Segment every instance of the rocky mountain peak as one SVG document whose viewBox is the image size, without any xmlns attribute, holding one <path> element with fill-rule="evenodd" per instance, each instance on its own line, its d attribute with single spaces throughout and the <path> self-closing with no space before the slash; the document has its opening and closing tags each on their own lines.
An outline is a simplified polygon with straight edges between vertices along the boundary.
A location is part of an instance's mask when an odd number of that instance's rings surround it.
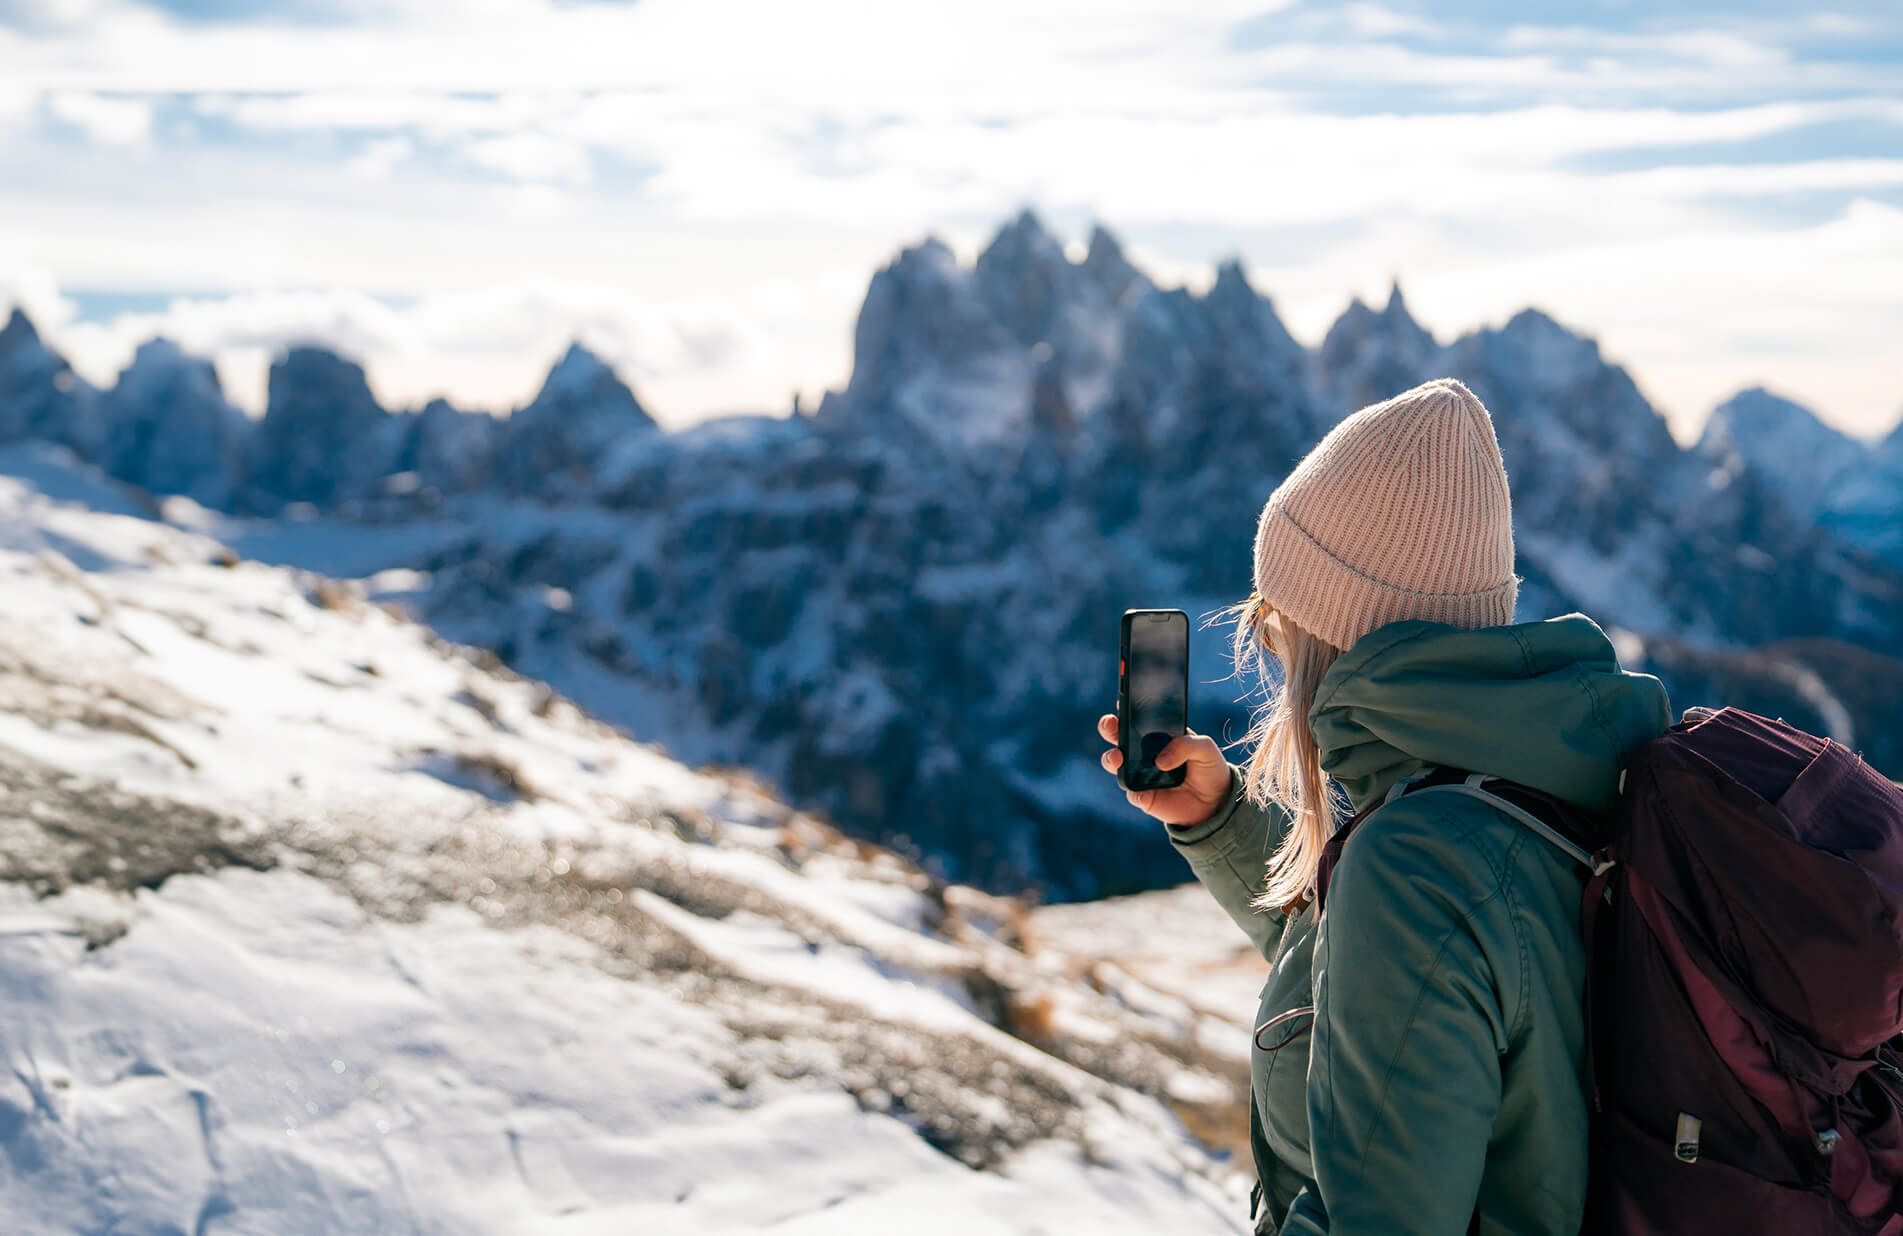
<svg viewBox="0 0 1903 1236">
<path fill-rule="evenodd" d="M 0 328 L 0 356 L 8 355 L 23 347 L 40 345 L 40 337 L 32 322 L 22 308 L 16 306 L 11 309 L 5 328 Z"/>
<path fill-rule="evenodd" d="M 844 397 L 824 403 L 815 419 L 832 420 L 866 415 L 891 404 L 905 386 L 933 373 L 959 373 L 1003 352 L 1019 352 L 1022 348 L 975 285 L 972 272 L 961 267 L 949 248 L 934 237 L 902 251 L 894 261 L 873 276 L 856 322 L 854 341 L 854 365 Z"/>
<path fill-rule="evenodd" d="M 1101 224 L 1093 225 L 1082 269 L 1103 291 L 1113 305 L 1127 305 L 1137 297 L 1153 288 L 1151 281 L 1128 260 L 1119 241 Z"/>
<path fill-rule="evenodd" d="M 627 439 L 650 434 L 658 428 L 630 388 L 609 365 L 577 341 L 552 368 L 540 392 L 531 403 L 512 414 L 503 425 L 497 456 L 497 473 L 510 490 L 564 500 L 590 497 L 595 469 L 611 450 Z"/>
<path fill-rule="evenodd" d="M 1250 281 L 1240 257 L 1233 257 L 1219 263 L 1215 281 L 1208 294 L 1208 299 L 1212 301 L 1252 302 L 1261 299 Z"/>
<path fill-rule="evenodd" d="M 161 337 L 143 343 L 105 399 L 108 436 L 102 461 L 111 473 L 159 494 L 184 494 L 208 507 L 228 504 L 242 468 L 242 452 L 252 427 L 247 418 L 226 399 L 212 362 L 189 354 L 172 341 Z"/>
<path fill-rule="evenodd" d="M 569 405 L 584 403 L 602 406 L 628 416 L 630 420 L 652 424 L 652 420 L 628 386 L 610 365 L 578 341 L 572 343 L 563 355 L 552 367 L 536 399 L 535 404 L 559 402 Z"/>
<path fill-rule="evenodd" d="M 1324 403 L 1333 414 L 1339 416 L 1384 399 L 1420 383 L 1429 376 L 1438 347 L 1431 335 L 1417 324 L 1407 310 L 1397 282 L 1390 292 L 1386 307 L 1378 313 L 1356 297 L 1330 327 L 1315 358 L 1316 372 Z"/>
<path fill-rule="evenodd" d="M 979 293 L 997 320 L 1025 347 L 1047 344 L 1066 362 L 1087 340 L 1093 322 L 1110 312 L 1110 298 L 1098 281 L 1068 259 L 1062 247 L 1032 212 L 1027 211 L 1001 230 L 977 260 L 972 274 Z"/>
<path fill-rule="evenodd" d="M 104 437 L 104 425 L 99 413 L 97 392 L 73 371 L 65 359 L 46 345 L 25 312 L 15 306 L 0 334 L 0 442 L 37 437 L 62 443 L 87 460 L 96 458 Z"/>
<path fill-rule="evenodd" d="M 120 376 L 115 390 L 131 385 L 135 387 L 150 383 L 183 381 L 215 391 L 222 399 L 222 386 L 211 361 L 188 354 L 175 342 L 163 336 L 157 336 L 139 345 L 132 360 Z"/>
<path fill-rule="evenodd" d="M 1276 379 L 1293 387 L 1302 381 L 1301 373 L 1306 367 L 1306 351 L 1289 335 L 1270 299 L 1255 290 L 1239 257 L 1221 262 L 1213 285 L 1200 303 L 1217 335 L 1227 340 L 1227 363 L 1275 375 Z M 1259 349 L 1259 355 L 1250 357 L 1248 349 Z"/>
<path fill-rule="evenodd" d="M 361 491 L 365 483 L 387 469 L 390 444 L 384 441 L 393 418 L 381 408 L 369 387 L 362 366 L 323 346 L 294 346 L 270 367 L 266 413 L 252 436 L 249 480 L 254 503 L 269 507 L 277 500 L 322 504 L 340 501 Z"/>
<path fill-rule="evenodd" d="M 1019 267 L 1044 265 L 1055 260 L 1067 261 L 1061 245 L 1049 232 L 1034 211 L 1026 208 L 1010 222 L 1003 226 L 979 257 L 978 266 L 982 269 L 988 265 Z"/>
<path fill-rule="evenodd" d="M 1824 424 L 1810 409 L 1758 386 L 1741 391 L 1711 412 L 1696 449 L 1720 467 L 1735 470 L 1741 462 L 1748 463 L 1777 484 L 1786 503 L 1808 516 L 1815 516 L 1845 475 L 1867 462 L 1870 448 Z"/>
<path fill-rule="evenodd" d="M 1498 333 L 1502 341 L 1527 357 L 1527 373 L 1544 386 L 1565 386 L 1585 380 L 1604 364 L 1597 341 L 1568 329 L 1540 309 L 1526 308 L 1515 314 Z"/>
<path fill-rule="evenodd" d="M 36 328 L 23 310 L 17 307 L 11 311 L 6 326 L 0 329 L 0 383 L 12 388 L 30 382 L 42 382 L 65 367 L 64 361 L 44 345 Z"/>
</svg>

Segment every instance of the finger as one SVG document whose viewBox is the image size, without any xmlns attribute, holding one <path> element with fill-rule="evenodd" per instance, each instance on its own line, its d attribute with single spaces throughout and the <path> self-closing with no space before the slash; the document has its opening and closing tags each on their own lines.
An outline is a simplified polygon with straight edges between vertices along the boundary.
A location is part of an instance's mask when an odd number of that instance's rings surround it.
<svg viewBox="0 0 1903 1236">
<path fill-rule="evenodd" d="M 1099 718 L 1098 731 L 1103 740 L 1113 743 L 1117 742 L 1118 726 L 1118 721 L 1115 714 L 1105 714 Z"/>
<path fill-rule="evenodd" d="M 1113 748 L 1108 750 L 1100 757 L 1100 761 L 1105 769 L 1113 773 L 1118 770 L 1123 762 L 1123 755 L 1120 749 Z"/>
<path fill-rule="evenodd" d="M 1151 790 L 1143 791 L 1126 791 L 1126 798 L 1132 805 L 1140 810 L 1147 812 L 1154 798 L 1156 791 Z"/>
<path fill-rule="evenodd" d="M 1169 770 L 1190 762 L 1196 753 L 1205 749 L 1200 735 L 1186 734 L 1174 739 L 1157 754 L 1154 763 L 1160 769 Z"/>
</svg>

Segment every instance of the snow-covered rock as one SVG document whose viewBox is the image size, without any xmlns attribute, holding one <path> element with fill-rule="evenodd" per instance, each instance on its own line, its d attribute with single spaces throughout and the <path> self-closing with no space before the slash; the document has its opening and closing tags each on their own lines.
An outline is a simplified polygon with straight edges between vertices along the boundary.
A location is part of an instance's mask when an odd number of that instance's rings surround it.
<svg viewBox="0 0 1903 1236">
<path fill-rule="evenodd" d="M 969 266 L 936 240 L 909 249 L 873 278 L 857 326 L 853 377 L 809 418 L 734 417 L 678 433 L 658 432 L 627 386 L 584 348 L 568 353 L 535 403 L 503 419 L 432 408 L 384 417 L 347 369 L 303 386 L 310 427 L 263 451 L 255 512 L 276 513 L 307 452 L 319 509 L 267 520 L 201 512 L 188 520 L 256 557 L 355 577 L 445 633 L 558 685 L 598 714 L 689 759 L 748 767 L 850 831 L 900 848 L 944 876 L 1074 898 L 1173 881 L 1177 865 L 1096 767 L 1090 727 L 1112 692 L 1117 615 L 1128 606 L 1180 605 L 1200 619 L 1250 592 L 1249 542 L 1261 504 L 1303 452 L 1343 414 L 1432 376 L 1461 377 L 1493 409 L 1516 502 L 1522 619 L 1581 610 L 1637 636 L 1696 643 L 1726 667 L 1757 646 L 1801 639 L 1860 645 L 1875 657 L 1903 654 L 1903 445 L 1846 478 L 1815 518 L 1791 500 L 1791 485 L 1744 451 L 1723 465 L 1677 445 L 1637 384 L 1588 337 L 1533 309 L 1442 345 L 1413 318 L 1397 286 L 1380 311 L 1352 303 L 1315 352 L 1300 346 L 1240 263 L 1226 263 L 1206 294 L 1155 287 L 1100 227 L 1077 263 L 1031 213 L 1012 220 Z M 1230 678 L 1225 629 L 1199 627 L 1192 640 L 1192 723 L 1209 733 L 1240 735 L 1249 684 Z M 1705 671 L 1662 667 L 1705 690 Z"/>
<path fill-rule="evenodd" d="M 243 501 L 255 510 L 273 511 L 286 502 L 325 506 L 361 498 L 375 491 L 378 480 L 392 471 L 404 428 L 402 420 L 383 410 L 371 392 L 362 367 L 323 347 L 295 346 L 270 367 L 266 412 L 250 438 Z"/>
<path fill-rule="evenodd" d="M 1264 967 L 1202 894 L 1105 908 L 1090 929 L 943 881 L 786 806 L 749 777 L 690 769 L 590 717 L 565 697 L 366 600 L 363 587 L 240 559 L 213 538 L 112 507 L 116 486 L 56 448 L 35 445 L 0 465 L 0 1055 L 0 1152 L 7 1167 L 0 1228 L 53 1235 L 96 1231 L 517 1233 L 988 1232 L 1242 1231 L 1247 1157 L 1234 1152 L 1246 1087 L 1247 1020 Z M 1108 948 L 1113 923 L 1142 947 Z"/>
<path fill-rule="evenodd" d="M 1903 420 L 1895 430 L 1868 454 L 1862 464 L 1840 477 L 1821 518 L 1837 533 L 1903 569 Z"/>
<path fill-rule="evenodd" d="M 418 488 L 432 490 L 438 495 L 473 492 L 494 483 L 497 445 L 501 435 L 501 422 L 487 414 L 458 410 L 441 398 L 428 403 L 410 424 L 397 465 L 398 471 L 416 474 Z"/>
<path fill-rule="evenodd" d="M 1715 470 L 1734 474 L 1748 463 L 1777 487 L 1779 496 L 1792 511 L 1812 520 L 1830 506 L 1845 480 L 1869 463 L 1871 448 L 1822 423 L 1809 409 L 1757 386 L 1740 392 L 1713 410 L 1696 448 Z"/>
<path fill-rule="evenodd" d="M 1380 401 L 1436 376 L 1437 342 L 1409 313 L 1398 281 L 1392 285 L 1385 307 L 1378 313 L 1356 298 L 1328 330 L 1315 357 L 1324 406 L 1343 415 Z"/>
<path fill-rule="evenodd" d="M 211 362 L 188 355 L 168 339 L 154 339 L 141 345 L 104 400 L 109 433 L 100 462 L 108 472 L 158 495 L 185 495 L 208 507 L 229 506 L 243 477 L 244 453 L 252 423 L 226 399 Z"/>
<path fill-rule="evenodd" d="M 873 278 L 855 328 L 853 374 L 840 398 L 821 407 L 823 421 L 855 425 L 901 443 L 909 439 L 943 448 L 993 442 L 1023 427 L 1033 367 L 1030 352 L 997 317 L 972 275 L 941 242 L 930 240 L 907 250 Z"/>
<path fill-rule="evenodd" d="M 626 383 L 601 359 L 577 342 L 555 363 L 536 398 L 502 422 L 495 458 L 496 477 L 509 492 L 560 502 L 585 501 L 593 497 L 596 471 L 605 458 L 631 440 L 642 440 L 655 433 L 655 424 Z"/>
<path fill-rule="evenodd" d="M 105 444 L 106 428 L 97 391 L 74 372 L 66 361 L 46 346 L 23 311 L 14 307 L 0 333 L 0 444 L 30 438 L 62 443 L 87 460 L 96 458 Z"/>
</svg>

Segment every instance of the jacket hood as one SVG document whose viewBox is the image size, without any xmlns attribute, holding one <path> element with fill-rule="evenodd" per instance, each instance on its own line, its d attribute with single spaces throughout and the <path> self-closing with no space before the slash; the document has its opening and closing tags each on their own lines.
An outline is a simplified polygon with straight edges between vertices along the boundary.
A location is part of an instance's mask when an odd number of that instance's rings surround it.
<svg viewBox="0 0 1903 1236">
<path fill-rule="evenodd" d="M 1424 621 L 1399 621 L 1370 632 L 1339 658 L 1324 678 L 1309 716 L 1326 772 L 1343 786 L 1357 812 L 1385 794 L 1395 780 L 1429 765 L 1443 765 L 1510 779 L 1589 810 L 1607 810 L 1616 801 L 1620 771 L 1635 748 L 1664 732 L 1672 724 L 1666 692 L 1656 677 L 1623 671 L 1606 633 L 1581 614 L 1546 621 L 1473 630 Z"/>
</svg>

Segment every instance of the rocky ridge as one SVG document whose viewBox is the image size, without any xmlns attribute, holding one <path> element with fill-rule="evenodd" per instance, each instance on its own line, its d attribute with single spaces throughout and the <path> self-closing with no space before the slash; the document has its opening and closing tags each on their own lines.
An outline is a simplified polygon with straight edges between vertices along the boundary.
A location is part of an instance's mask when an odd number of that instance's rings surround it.
<svg viewBox="0 0 1903 1236">
<path fill-rule="evenodd" d="M 1434 375 L 1461 377 L 1493 410 L 1515 492 L 1524 620 L 1579 609 L 1621 632 L 1638 665 L 1662 672 L 1681 695 L 1729 691 L 1733 678 L 1647 657 L 1665 646 L 1706 650 L 1718 666 L 1759 646 L 1903 654 L 1903 559 L 1895 556 L 1897 486 L 1877 464 L 1850 466 L 1821 510 L 1792 498 L 1800 480 L 1762 456 L 1747 399 L 1729 406 L 1735 443 L 1680 449 L 1633 380 L 1591 341 L 1536 310 L 1443 344 L 1413 319 L 1398 286 L 1380 311 L 1352 303 L 1313 352 L 1295 342 L 1239 263 L 1226 263 L 1206 294 L 1155 287 L 1101 228 L 1076 263 L 1029 212 L 1010 222 L 970 267 L 934 241 L 907 250 L 873 278 L 857 327 L 853 378 L 808 417 L 737 417 L 664 434 L 614 373 L 578 346 L 556 366 L 542 395 L 514 416 L 378 410 L 354 364 L 312 349 L 293 350 L 274 367 L 269 409 L 234 452 L 214 432 L 197 477 L 86 450 L 102 423 L 232 426 L 213 381 L 178 385 L 163 418 L 80 384 L 17 314 L 1 338 L 0 420 L 9 435 L 52 437 L 130 480 L 191 495 L 201 508 L 190 518 L 249 555 L 371 579 L 378 594 L 691 761 L 744 764 L 853 832 L 894 845 L 946 875 L 1066 897 L 1108 894 L 1175 879 L 1175 863 L 1095 767 L 1090 723 L 1111 697 L 1117 615 L 1128 606 L 1171 604 L 1208 616 L 1249 591 L 1247 547 L 1261 502 L 1300 455 L 1344 412 Z M 1237 737 L 1252 684 L 1234 681 L 1216 630 L 1196 636 L 1192 714 L 1198 729 Z M 1802 691 L 1752 686 L 1753 698 L 1811 717 Z M 1885 721 L 1846 704 L 1866 742 Z"/>
</svg>

